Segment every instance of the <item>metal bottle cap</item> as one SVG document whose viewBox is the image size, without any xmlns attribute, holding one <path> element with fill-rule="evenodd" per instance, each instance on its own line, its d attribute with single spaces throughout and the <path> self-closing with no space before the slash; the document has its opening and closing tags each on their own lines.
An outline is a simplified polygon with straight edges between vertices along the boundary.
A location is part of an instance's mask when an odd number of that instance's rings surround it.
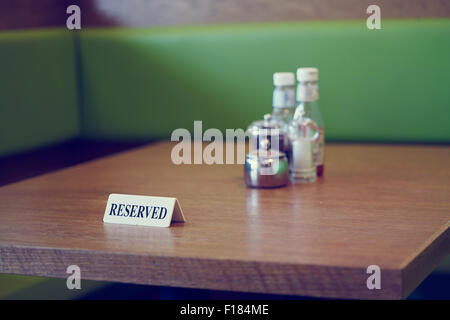
<svg viewBox="0 0 450 320">
<path fill-rule="evenodd" d="M 288 182 L 288 161 L 285 153 L 277 151 L 268 151 L 264 153 L 254 150 L 246 155 L 245 167 L 244 172 L 246 184 L 250 187 L 267 188 L 280 187 L 285 186 Z"/>
<path fill-rule="evenodd" d="M 271 118 L 271 114 L 265 114 L 263 120 L 260 120 L 252 122 L 248 128 L 248 131 L 252 134 L 257 135 L 262 129 L 266 129 L 270 130 L 277 129 L 282 133 L 283 133 L 287 130 L 286 125 L 284 122 Z"/>
<path fill-rule="evenodd" d="M 256 143 L 256 149 L 260 149 L 267 150 L 272 149 L 272 139 L 278 138 L 278 150 L 285 151 L 287 144 L 287 127 L 285 123 L 278 120 L 272 119 L 270 114 L 264 115 L 264 120 L 255 121 L 249 126 L 247 130 L 251 137 Z"/>
</svg>

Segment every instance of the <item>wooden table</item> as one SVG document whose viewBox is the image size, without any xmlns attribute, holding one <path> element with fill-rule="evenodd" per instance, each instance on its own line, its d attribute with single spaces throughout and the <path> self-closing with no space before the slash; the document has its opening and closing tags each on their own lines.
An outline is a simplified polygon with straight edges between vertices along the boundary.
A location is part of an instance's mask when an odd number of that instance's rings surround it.
<svg viewBox="0 0 450 320">
<path fill-rule="evenodd" d="M 0 272 L 55 277 L 67 277 L 66 267 L 73 264 L 80 266 L 82 279 L 102 280 L 146 284 L 339 298 L 402 298 L 407 296 L 438 264 L 450 251 L 450 148 L 433 146 L 359 145 L 355 144 L 327 145 L 325 177 L 311 185 L 291 185 L 285 188 L 268 190 L 248 189 L 243 183 L 243 165 L 173 165 L 170 159 L 172 143 L 158 143 L 34 178 L 0 188 Z M 159 228 L 104 224 L 102 219 L 109 193 L 120 193 L 178 197 L 187 220 L 186 224 L 174 224 L 169 228 Z M 366 285 L 368 265 L 378 265 L 381 269 L 381 289 L 369 290 Z"/>
</svg>

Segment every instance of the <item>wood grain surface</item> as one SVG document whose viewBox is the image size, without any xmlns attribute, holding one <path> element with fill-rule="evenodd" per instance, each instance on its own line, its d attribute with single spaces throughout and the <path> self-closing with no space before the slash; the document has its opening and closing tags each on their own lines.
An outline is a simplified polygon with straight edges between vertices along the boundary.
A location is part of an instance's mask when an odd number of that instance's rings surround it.
<svg viewBox="0 0 450 320">
<path fill-rule="evenodd" d="M 249 189 L 244 185 L 242 165 L 173 165 L 170 159 L 172 143 L 162 142 L 93 161 L 0 188 L 0 272 L 67 278 L 66 267 L 72 264 L 80 266 L 83 279 L 240 291 L 345 298 L 405 298 L 450 252 L 450 148 L 446 146 L 426 146 L 327 144 L 325 177 L 311 185 L 292 185 L 278 189 Z M 160 228 L 104 224 L 102 220 L 109 193 L 118 193 L 178 197 L 188 222 Z M 366 267 L 377 264 L 381 269 L 381 290 L 368 290 Z"/>
</svg>

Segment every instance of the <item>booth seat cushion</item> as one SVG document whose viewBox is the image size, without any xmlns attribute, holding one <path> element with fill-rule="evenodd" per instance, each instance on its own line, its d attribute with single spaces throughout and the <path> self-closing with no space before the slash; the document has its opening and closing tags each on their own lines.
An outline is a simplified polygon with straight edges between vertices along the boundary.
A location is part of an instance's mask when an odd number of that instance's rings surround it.
<svg viewBox="0 0 450 320">
<path fill-rule="evenodd" d="M 79 34 L 81 46 L 84 136 L 91 138 L 109 138 L 116 139 L 169 137 L 174 128 L 193 128 L 193 120 L 203 120 L 203 128 L 244 128 L 252 121 L 271 111 L 272 73 L 278 71 L 295 71 L 298 66 L 317 66 L 320 70 L 320 102 L 326 126 L 326 139 L 335 141 L 450 142 L 450 71 L 450 20 L 382 20 L 382 30 L 368 30 L 365 21 L 307 22 L 134 29 L 96 29 L 84 30 Z"/>
<path fill-rule="evenodd" d="M 16 31 L 0 32 L 0 157 L 10 154 L 35 148 L 69 139 L 80 134 L 79 113 L 77 95 L 77 83 L 75 71 L 75 55 L 73 37 L 69 30 L 50 30 Z"/>
</svg>

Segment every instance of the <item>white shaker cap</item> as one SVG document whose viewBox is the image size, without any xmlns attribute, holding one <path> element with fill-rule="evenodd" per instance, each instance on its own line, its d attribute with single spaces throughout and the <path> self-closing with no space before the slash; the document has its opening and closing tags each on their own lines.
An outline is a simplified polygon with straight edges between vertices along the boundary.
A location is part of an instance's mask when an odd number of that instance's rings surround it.
<svg viewBox="0 0 450 320">
<path fill-rule="evenodd" d="M 294 73 L 290 72 L 278 72 L 273 74 L 273 82 L 275 86 L 291 86 L 295 84 L 295 78 Z"/>
<path fill-rule="evenodd" d="M 298 68 L 297 71 L 297 80 L 301 82 L 302 81 L 318 81 L 318 72 L 319 72 L 317 68 L 309 67 L 307 68 Z"/>
</svg>

